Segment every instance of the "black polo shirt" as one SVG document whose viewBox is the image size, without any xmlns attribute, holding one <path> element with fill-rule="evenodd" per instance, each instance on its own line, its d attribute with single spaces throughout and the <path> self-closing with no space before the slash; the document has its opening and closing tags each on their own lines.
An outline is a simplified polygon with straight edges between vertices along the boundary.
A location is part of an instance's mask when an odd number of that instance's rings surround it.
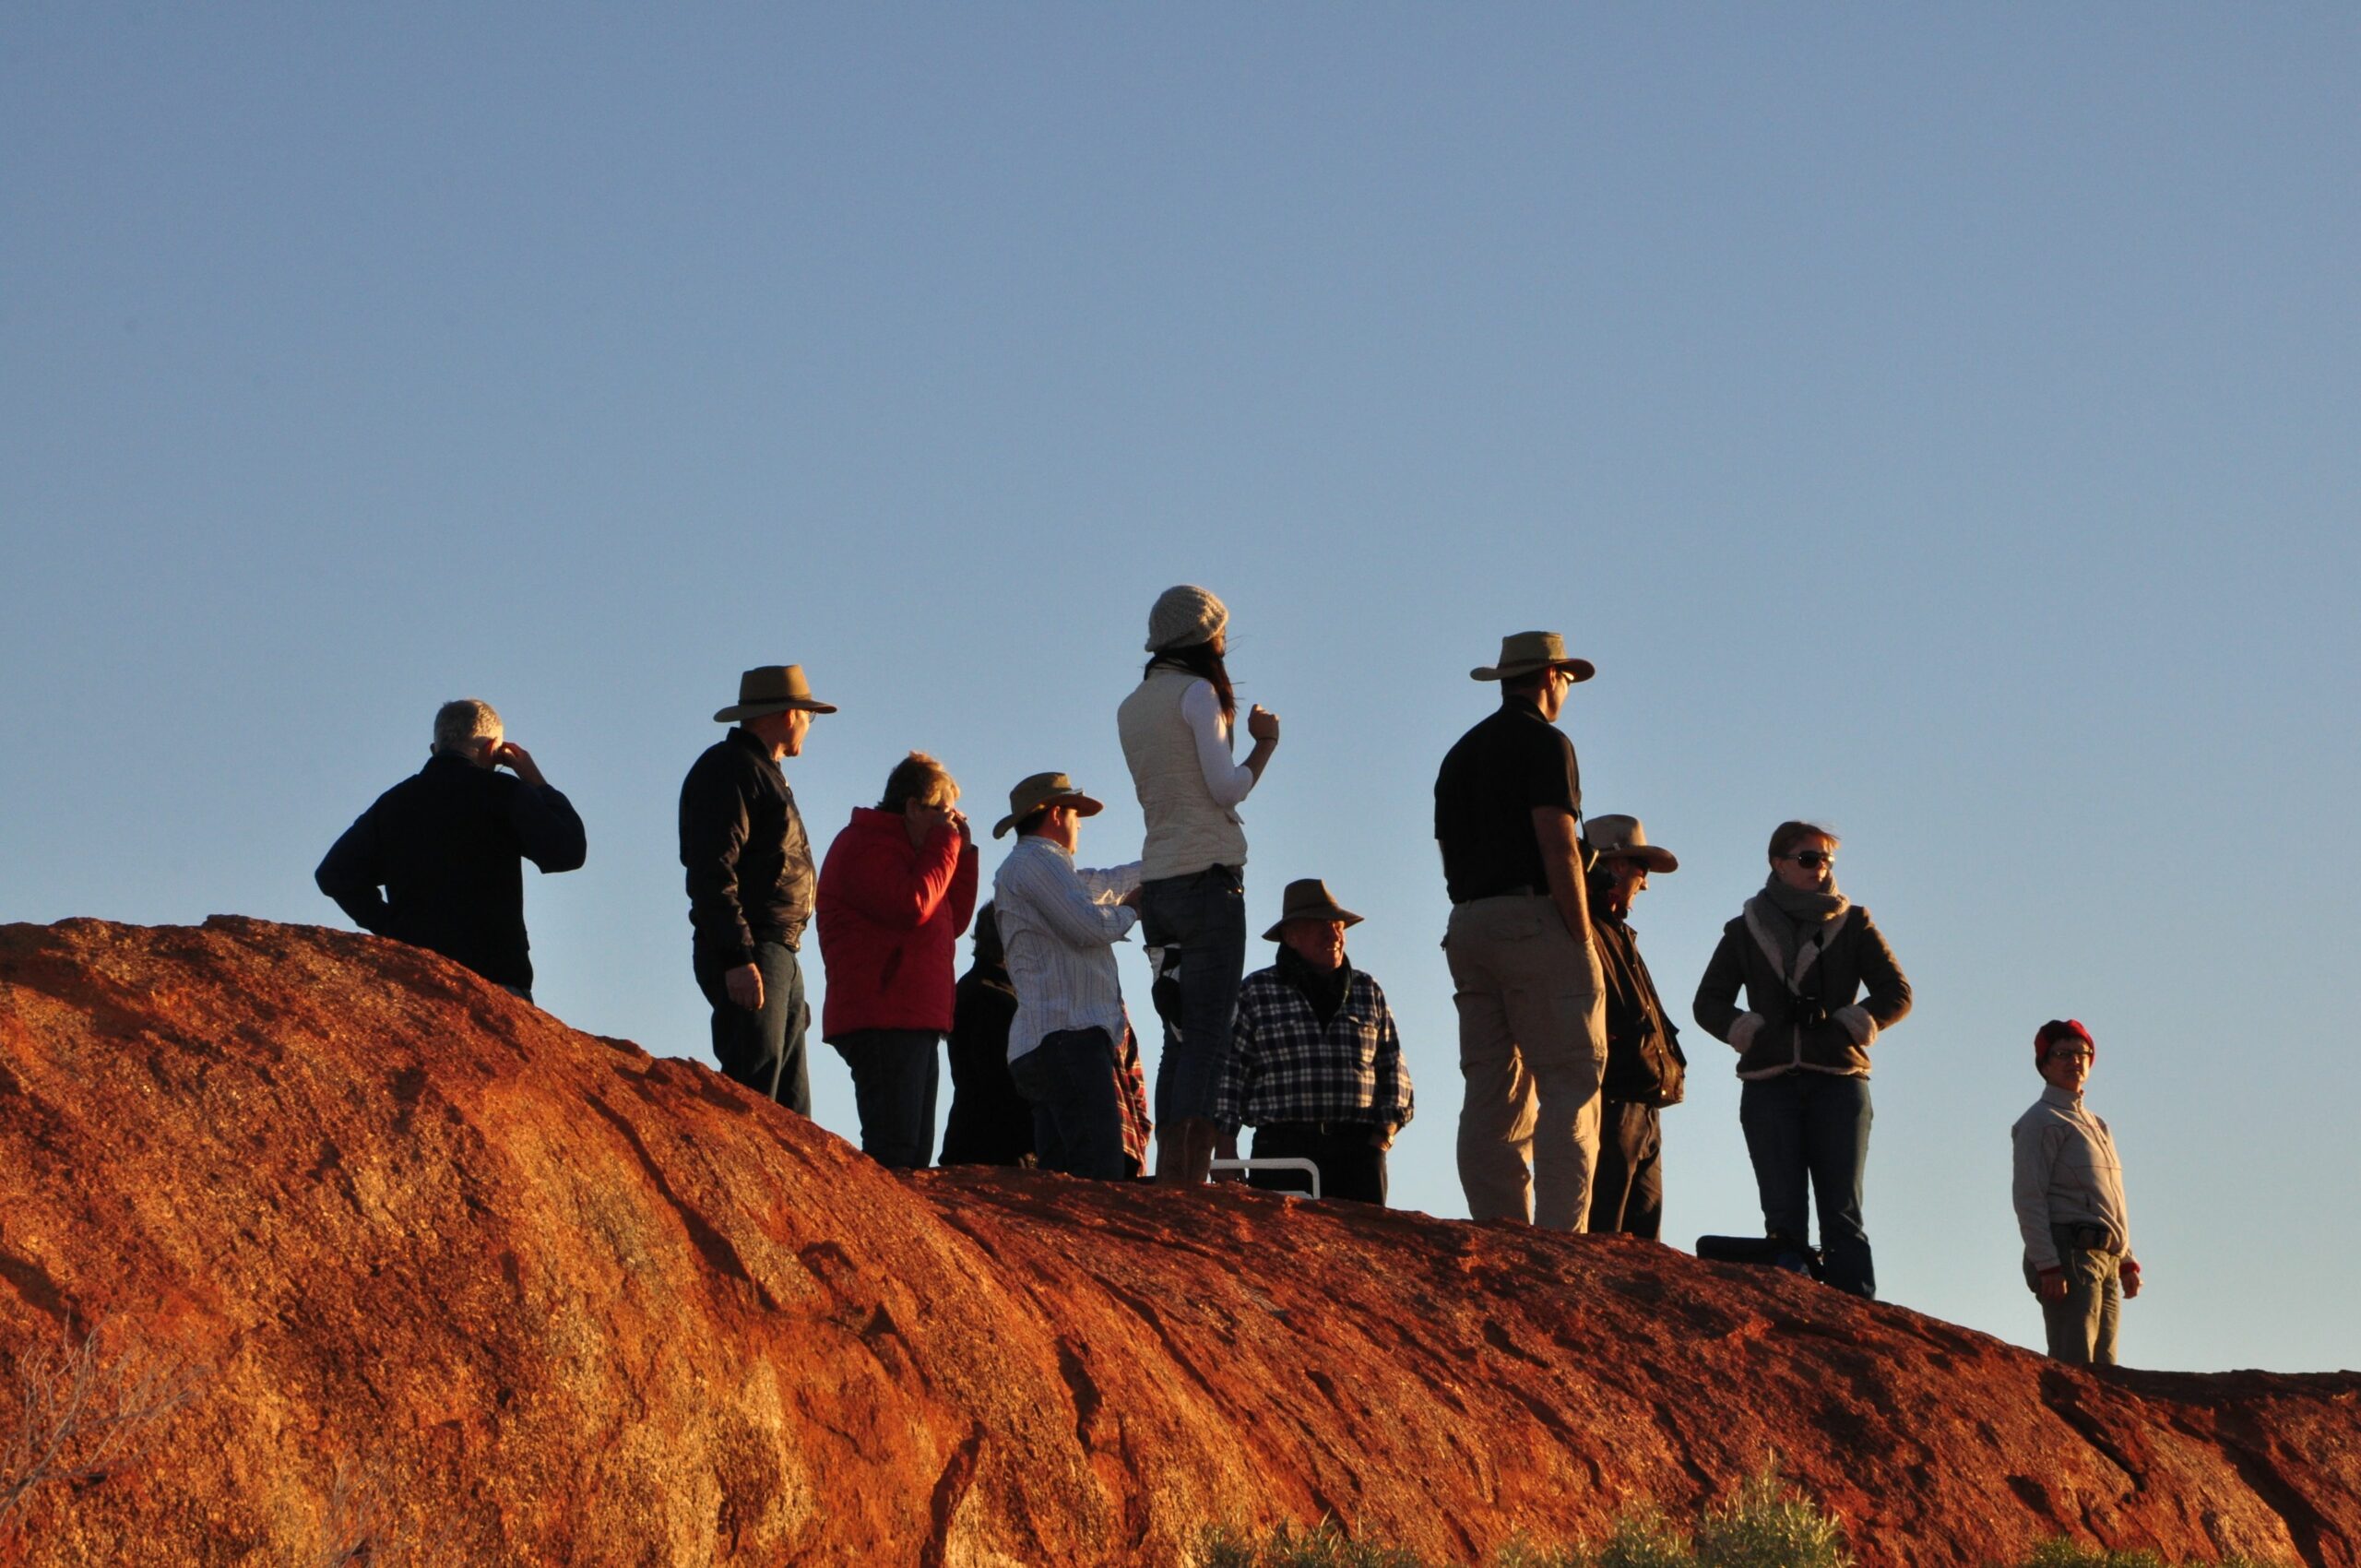
<svg viewBox="0 0 2361 1568">
<path fill-rule="evenodd" d="M 1519 891 L 1547 895 L 1549 886 L 1530 814 L 1536 807 L 1555 807 L 1578 814 L 1581 800 L 1577 758 L 1570 740 L 1543 716 L 1533 699 L 1505 695 L 1500 710 L 1467 731 L 1446 754 L 1435 785 L 1435 835 L 1441 847 L 1449 895 L 1453 904 Z"/>
</svg>

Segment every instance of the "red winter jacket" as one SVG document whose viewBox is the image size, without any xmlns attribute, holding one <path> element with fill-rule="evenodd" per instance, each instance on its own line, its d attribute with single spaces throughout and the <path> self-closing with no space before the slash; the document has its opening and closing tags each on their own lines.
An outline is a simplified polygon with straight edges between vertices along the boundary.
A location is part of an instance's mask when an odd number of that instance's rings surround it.
<svg viewBox="0 0 2361 1568">
<path fill-rule="evenodd" d="M 974 914 L 979 876 L 978 850 L 947 824 L 935 829 L 922 846 L 912 846 L 902 814 L 859 807 L 826 851 L 818 883 L 815 919 L 826 980 L 822 1025 L 823 1039 L 832 1041 L 858 1029 L 950 1030 L 954 1014 L 955 943 Z"/>
</svg>

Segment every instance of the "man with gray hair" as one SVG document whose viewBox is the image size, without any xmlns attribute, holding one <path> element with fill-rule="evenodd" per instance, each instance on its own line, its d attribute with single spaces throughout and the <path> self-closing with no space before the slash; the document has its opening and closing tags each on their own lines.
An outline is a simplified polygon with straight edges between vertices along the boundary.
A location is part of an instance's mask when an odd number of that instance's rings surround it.
<svg viewBox="0 0 2361 1568">
<path fill-rule="evenodd" d="M 429 760 L 420 772 L 384 793 L 334 844 L 315 872 L 316 885 L 365 931 L 431 949 L 529 1001 L 533 974 L 524 921 L 521 860 L 530 859 L 545 874 L 577 870 L 587 855 L 584 825 L 566 797 L 548 782 L 526 749 L 505 740 L 501 719 L 487 702 L 463 699 L 444 704 L 436 715 Z"/>
</svg>

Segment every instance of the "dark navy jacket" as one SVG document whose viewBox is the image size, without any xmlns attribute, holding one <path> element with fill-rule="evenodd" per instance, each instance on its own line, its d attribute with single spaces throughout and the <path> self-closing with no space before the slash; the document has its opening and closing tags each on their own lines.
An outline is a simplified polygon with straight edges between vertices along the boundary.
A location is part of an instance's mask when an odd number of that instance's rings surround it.
<svg viewBox="0 0 2361 1568">
<path fill-rule="evenodd" d="M 529 859 L 546 873 L 580 868 L 587 853 L 583 823 L 564 795 L 553 787 L 533 785 L 455 754 L 437 754 L 413 776 L 386 792 L 336 841 L 315 872 L 316 885 L 364 930 L 438 952 L 497 983 L 529 992 L 532 977 L 523 910 L 521 860 Z"/>
</svg>

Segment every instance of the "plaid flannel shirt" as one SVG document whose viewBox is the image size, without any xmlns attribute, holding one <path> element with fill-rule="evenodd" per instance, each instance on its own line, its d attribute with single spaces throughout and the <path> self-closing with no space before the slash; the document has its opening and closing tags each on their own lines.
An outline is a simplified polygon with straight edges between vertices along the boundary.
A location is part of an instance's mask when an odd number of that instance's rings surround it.
<svg viewBox="0 0 2361 1568">
<path fill-rule="evenodd" d="M 1139 1171 L 1146 1171 L 1148 1147 L 1153 1130 L 1145 1092 L 1145 1081 L 1134 1031 L 1131 1028 L 1126 1012 L 1124 1035 L 1118 1051 L 1117 1074 L 1122 1121 L 1122 1141 L 1126 1156 Z"/>
<path fill-rule="evenodd" d="M 1395 1130 L 1412 1120 L 1413 1094 L 1394 1016 L 1379 985 L 1365 972 L 1353 970 L 1343 1005 L 1324 1028 L 1302 992 L 1275 967 L 1246 976 L 1240 995 L 1230 1062 L 1219 1089 L 1214 1117 L 1224 1132 L 1280 1123 L 1358 1122 Z"/>
</svg>

